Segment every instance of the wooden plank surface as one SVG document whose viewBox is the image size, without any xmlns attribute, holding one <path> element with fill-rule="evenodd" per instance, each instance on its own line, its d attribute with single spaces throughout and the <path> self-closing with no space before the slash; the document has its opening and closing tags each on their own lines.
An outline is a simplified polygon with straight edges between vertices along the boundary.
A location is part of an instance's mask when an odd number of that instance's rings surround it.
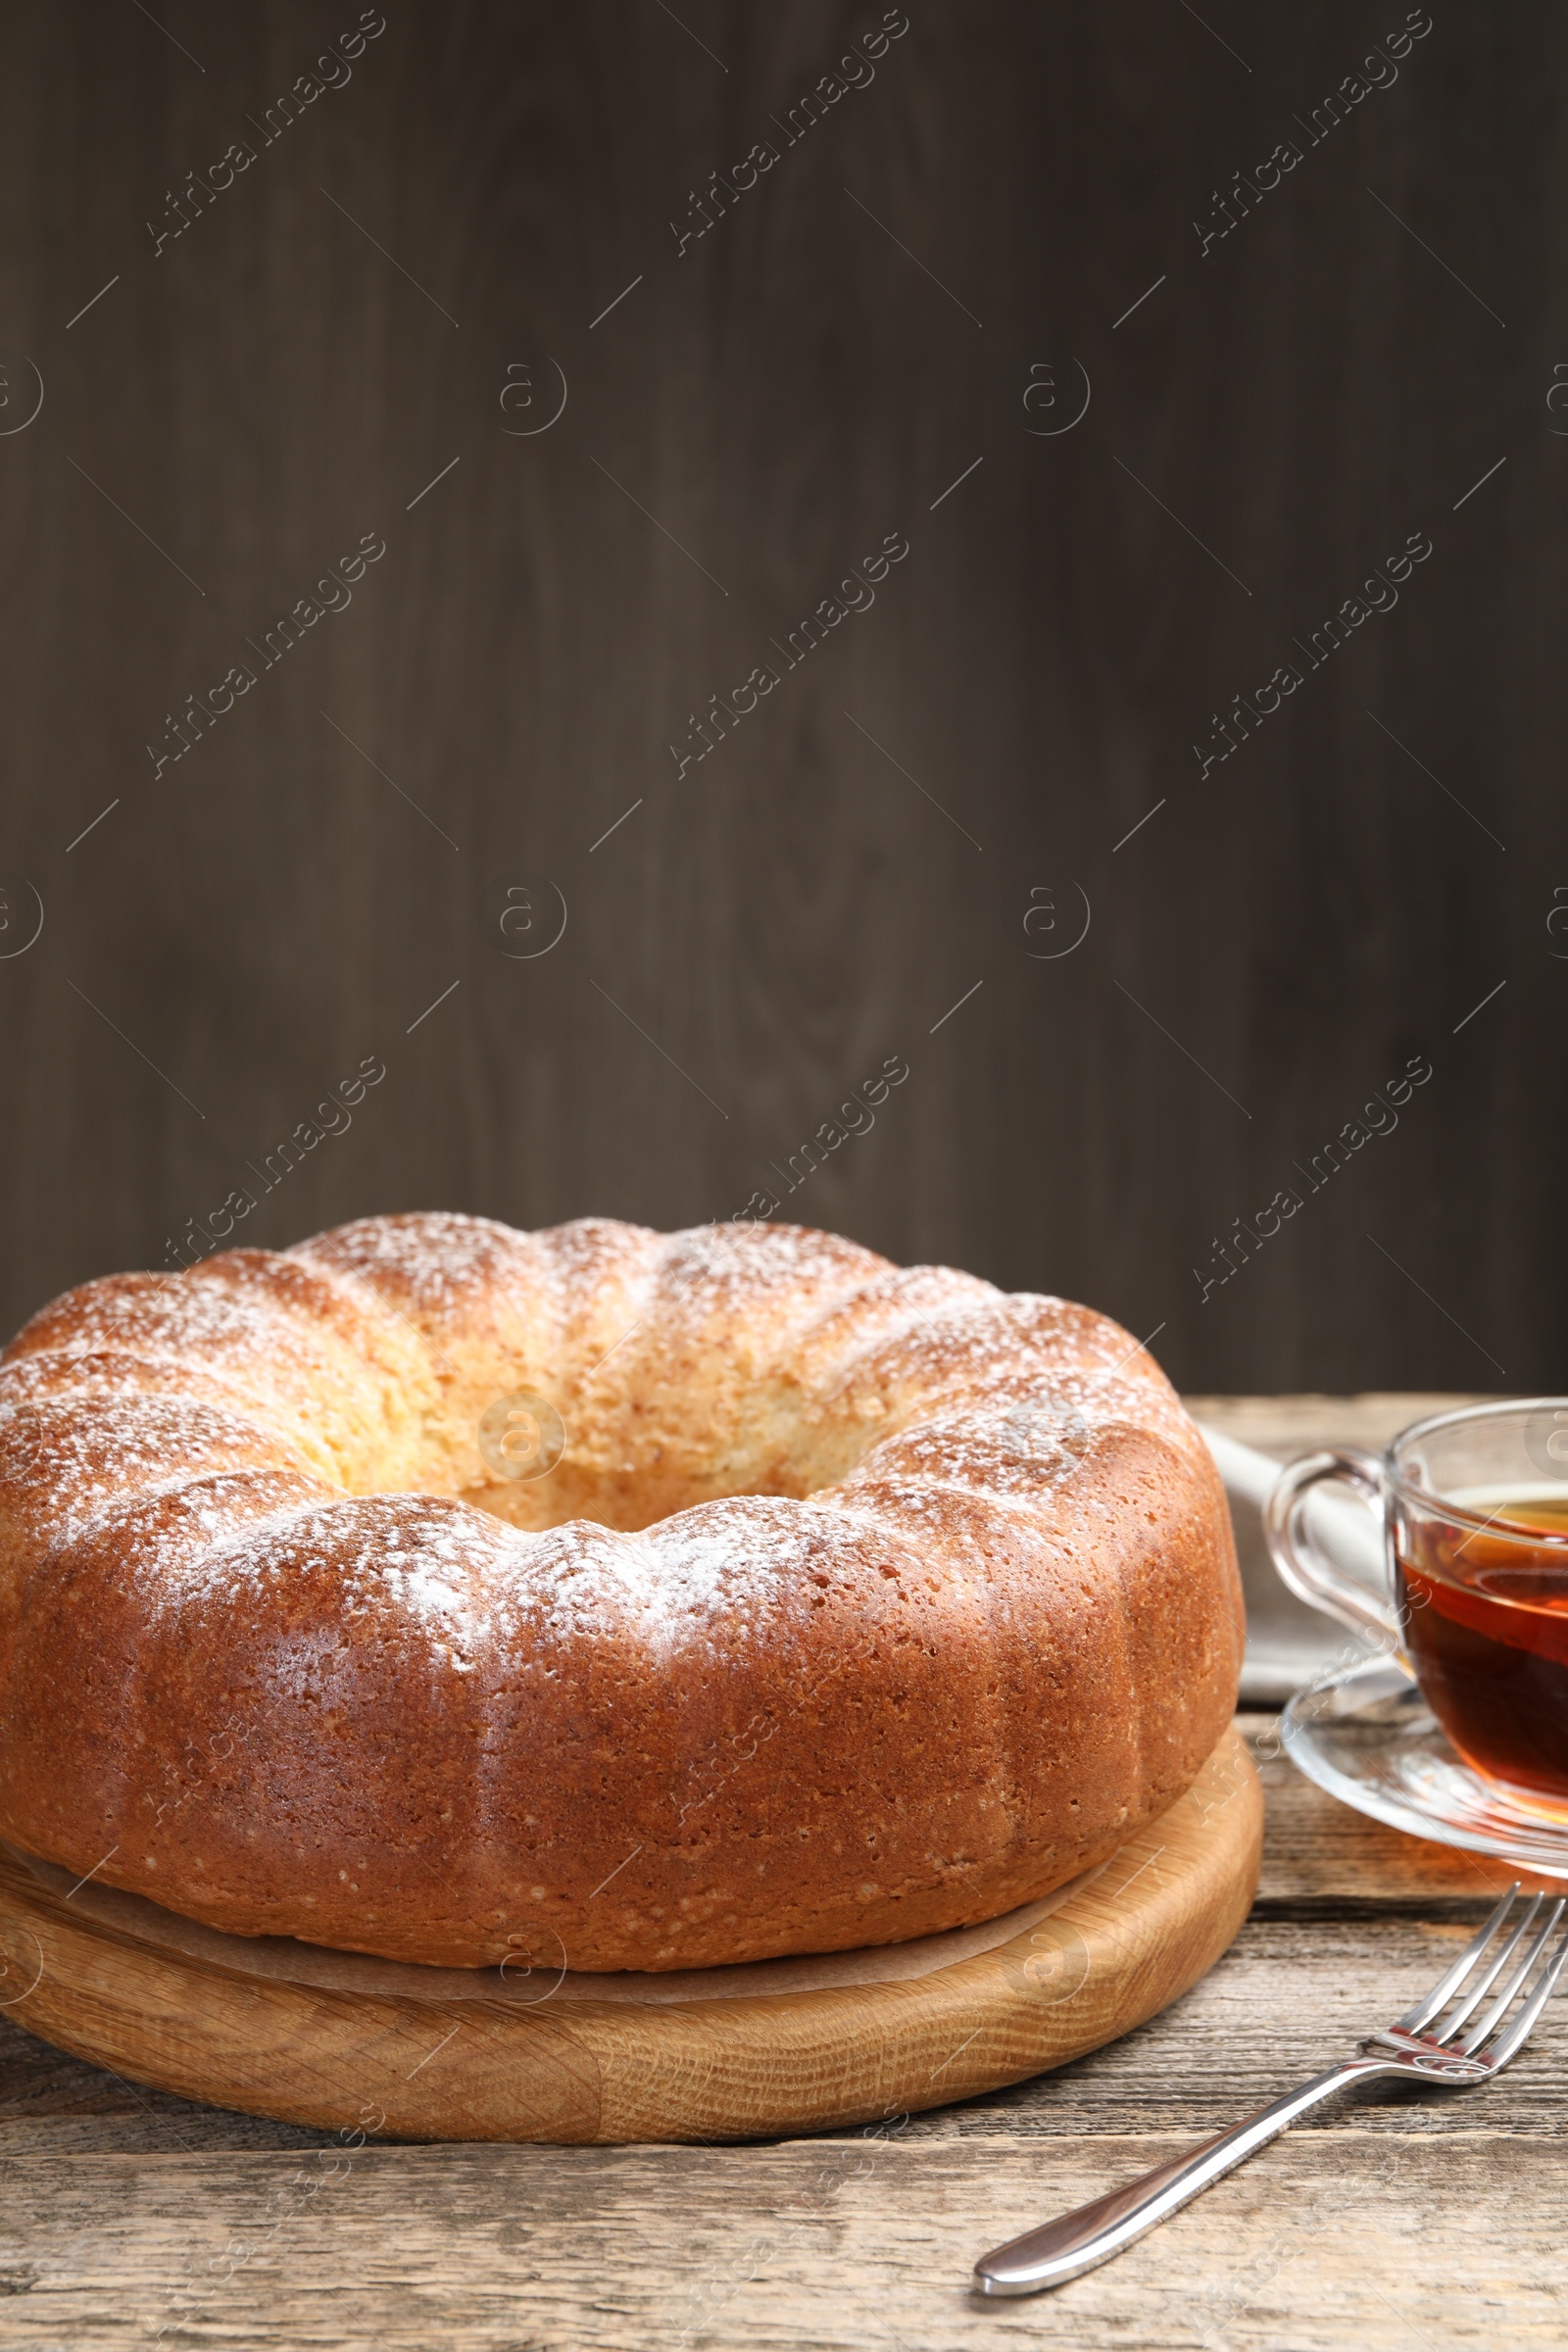
<svg viewBox="0 0 1568 2352">
<path fill-rule="evenodd" d="M 788 114 L 885 10 L 719 0 L 460 0 L 404 8 L 277 133 L 266 114 L 360 11 L 14 1 L 0 10 L 0 342 L 42 371 L 37 420 L 0 438 L 1 869 L 31 879 L 47 914 L 36 946 L 0 965 L 0 1332 L 71 1281 L 163 1256 L 242 1184 L 261 1194 L 243 1232 L 270 1247 L 369 1208 L 465 1207 L 534 1225 L 595 1209 L 676 1226 L 737 1209 L 890 1054 L 911 1077 L 788 1205 L 883 1250 L 1093 1300 L 1158 1343 L 1186 1386 L 1555 1380 L 1568 1279 L 1557 1234 L 1562 1091 L 1551 1084 L 1568 972 L 1546 924 L 1568 873 L 1558 514 L 1568 454 L 1551 394 L 1568 219 L 1568 15 L 1548 0 L 1449 0 L 1332 131 L 1303 124 L 1406 11 L 1174 6 L 1171 0 L 927 0 L 808 133 Z M 533 962 L 496 953 L 495 897 L 517 869 L 550 876 L 570 906 L 561 945 Z M 369 1054 L 387 1078 L 270 1192 L 250 1175 Z M 776 647 L 892 532 L 910 553 L 793 669 Z M 1434 550 L 1328 660 L 1301 649 L 1412 532 Z M 387 550 L 270 667 L 254 649 L 368 532 Z M 668 744 L 766 660 L 781 685 L 682 775 Z M 1434 1074 L 1328 1177 L 1309 1173 L 1378 1090 L 1423 1054 Z M 682 249 L 669 225 L 764 137 L 779 163 Z M 515 438 L 506 368 L 569 378 L 559 422 Z M 244 660 L 258 681 L 175 760 L 173 720 Z M 1228 1280 L 1221 1246 L 1289 1186 L 1303 1207 Z M 1289 137 L 1303 159 L 1228 232 L 1220 200 Z M 1094 394 L 1072 430 L 1041 434 L 1043 369 Z M 1303 682 L 1261 726 L 1238 707 L 1288 662 Z M 1038 961 L 1046 921 L 1064 939 L 1078 885 L 1094 919 L 1071 955 Z M 256 159 L 209 198 L 198 185 L 239 139 Z"/>
<path fill-rule="evenodd" d="M 171 2342 L 367 2352 L 373 2346 L 521 2352 L 568 2345 L 635 2352 L 665 2344 L 764 2352 L 930 2351 L 998 2341 L 1184 2352 L 1212 2341 L 1262 2352 L 1336 2347 L 1560 2347 L 1565 2328 L 1560 2213 L 1568 2180 L 1564 2141 L 1474 2127 L 1462 2137 L 1372 2134 L 1353 2123 L 1291 2138 L 1108 2268 L 1047 2298 L 998 2307 L 973 2305 L 963 2285 L 975 2255 L 1054 2208 L 1078 2202 L 1174 2152 L 1171 2136 L 1135 2132 L 991 2142 L 835 2140 L 754 2151 L 741 2174 L 730 2157 L 681 2151 L 366 2151 L 349 2173 L 316 2185 L 313 2168 L 220 2156 L 103 2161 L 89 2182 L 70 2160 L 42 2159 L 22 2178 L 7 2177 L 0 2341 L 45 2348 Z M 18 2195 L 47 2222 L 21 2251 L 13 2212 Z"/>
<path fill-rule="evenodd" d="M 1556 2003 L 1505 2082 L 1476 2093 L 1359 2097 L 1323 2110 L 1115 2264 L 1044 2300 L 974 2307 L 963 2285 L 974 2256 L 1024 2226 L 1142 2171 L 1298 2082 L 1402 2008 L 1434 1978 L 1493 1900 L 1494 1867 L 1367 1824 L 1302 1781 L 1279 1754 L 1271 1716 L 1242 1718 L 1259 1758 L 1268 1807 L 1263 1875 L 1252 1915 L 1225 1958 L 1176 2007 L 1116 2044 L 1012 2090 L 868 2131 L 748 2147 L 589 2149 L 366 2144 L 205 2109 L 109 2078 L 0 2023 L 0 2344 L 61 2352 L 161 2341 L 272 2351 L 636 2352 L 661 2344 L 710 2352 L 933 2352 L 1000 2338 L 1098 2352 L 1439 2352 L 1561 2344 L 1568 2329 L 1561 2212 L 1568 2189 L 1568 2004 Z M 1373 1441 L 1373 1411 L 1408 1420 L 1411 1401 L 1324 1399 L 1276 1408 L 1305 1446 L 1325 1433 Z"/>
</svg>

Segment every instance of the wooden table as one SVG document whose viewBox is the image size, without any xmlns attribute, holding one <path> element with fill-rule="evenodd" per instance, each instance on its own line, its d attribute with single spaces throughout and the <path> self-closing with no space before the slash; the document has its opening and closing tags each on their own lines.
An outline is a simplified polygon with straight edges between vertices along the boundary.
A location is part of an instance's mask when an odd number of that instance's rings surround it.
<svg viewBox="0 0 1568 2352">
<path fill-rule="evenodd" d="M 368 2145 L 348 2154 L 313 2132 L 186 2105 L 75 2063 L 0 2021 L 0 2344 L 63 2351 L 151 2344 L 368 2352 L 638 2352 L 663 2346 L 760 2352 L 941 2352 L 1002 2340 L 1137 2352 L 1316 2352 L 1317 2347 L 1517 2347 L 1567 2341 L 1568 2006 L 1557 2003 L 1505 2082 L 1477 2093 L 1340 2102 L 1308 2121 L 1119 2261 L 1045 2299 L 981 2306 L 964 2289 L 971 2261 L 988 2246 L 1161 2160 L 1321 2069 L 1422 1990 L 1485 1914 L 1502 1875 L 1494 1866 L 1377 1829 L 1303 1783 L 1277 1752 L 1268 1716 L 1250 1716 L 1268 1792 L 1269 1832 L 1258 1902 L 1231 1952 L 1183 2002 L 1119 2044 L 1035 2082 L 876 2133 L 715 2149 Z M 1371 1435 L 1354 1402 L 1325 1401 L 1291 1424 L 1305 1443 Z"/>
</svg>

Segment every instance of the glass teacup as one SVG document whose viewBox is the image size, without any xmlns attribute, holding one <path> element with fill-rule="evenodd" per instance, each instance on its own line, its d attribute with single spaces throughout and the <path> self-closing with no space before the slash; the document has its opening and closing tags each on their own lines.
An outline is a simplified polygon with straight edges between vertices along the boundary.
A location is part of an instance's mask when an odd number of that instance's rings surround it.
<svg viewBox="0 0 1568 2352">
<path fill-rule="evenodd" d="M 1334 1448 L 1307 1456 L 1286 1469 L 1265 1503 L 1264 1521 L 1271 1553 L 1283 1581 L 1303 1600 L 1402 1655 L 1449 1742 L 1483 1780 L 1517 1806 L 1538 1817 L 1568 1824 L 1568 1398 L 1541 1398 L 1459 1409 L 1419 1422 L 1396 1437 L 1381 1459 L 1357 1448 Z M 1345 1482 L 1366 1500 L 1385 1528 L 1387 1592 L 1360 1585 L 1325 1552 L 1308 1524 L 1308 1495 L 1322 1480 Z"/>
</svg>

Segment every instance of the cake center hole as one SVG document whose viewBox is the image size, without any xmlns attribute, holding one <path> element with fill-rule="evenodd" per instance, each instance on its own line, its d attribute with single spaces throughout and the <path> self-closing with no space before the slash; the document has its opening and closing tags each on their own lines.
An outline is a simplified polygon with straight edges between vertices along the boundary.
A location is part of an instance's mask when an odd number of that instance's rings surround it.
<svg viewBox="0 0 1568 2352">
<path fill-rule="evenodd" d="M 521 1390 L 493 1399 L 477 1418 L 476 1439 L 481 1476 L 462 1484 L 462 1498 L 517 1528 L 538 1531 L 579 1518 L 627 1532 L 640 1530 L 696 1504 L 747 1494 L 801 1497 L 841 1477 L 847 1465 L 816 1444 L 802 1445 L 800 1429 L 748 1425 L 746 1415 L 725 1429 L 705 1431 L 670 1410 L 667 1400 L 629 1400 L 614 1425 L 573 1430 L 568 1412 L 536 1392 Z"/>
</svg>

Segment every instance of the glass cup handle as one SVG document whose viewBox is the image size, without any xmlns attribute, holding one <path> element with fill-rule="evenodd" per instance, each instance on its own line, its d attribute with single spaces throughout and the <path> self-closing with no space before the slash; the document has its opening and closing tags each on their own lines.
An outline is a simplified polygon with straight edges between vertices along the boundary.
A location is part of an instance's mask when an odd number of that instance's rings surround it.
<svg viewBox="0 0 1568 2352">
<path fill-rule="evenodd" d="M 1403 1648 L 1393 1600 L 1354 1581 L 1327 1556 L 1307 1527 L 1306 1512 L 1310 1489 L 1326 1479 L 1349 1485 L 1373 1512 L 1381 1531 L 1386 1525 L 1387 1495 L 1382 1465 L 1376 1456 L 1357 1447 L 1329 1448 L 1303 1457 L 1285 1468 L 1265 1499 L 1262 1515 L 1269 1551 L 1282 1581 L 1302 1601 L 1387 1647 Z"/>
</svg>

